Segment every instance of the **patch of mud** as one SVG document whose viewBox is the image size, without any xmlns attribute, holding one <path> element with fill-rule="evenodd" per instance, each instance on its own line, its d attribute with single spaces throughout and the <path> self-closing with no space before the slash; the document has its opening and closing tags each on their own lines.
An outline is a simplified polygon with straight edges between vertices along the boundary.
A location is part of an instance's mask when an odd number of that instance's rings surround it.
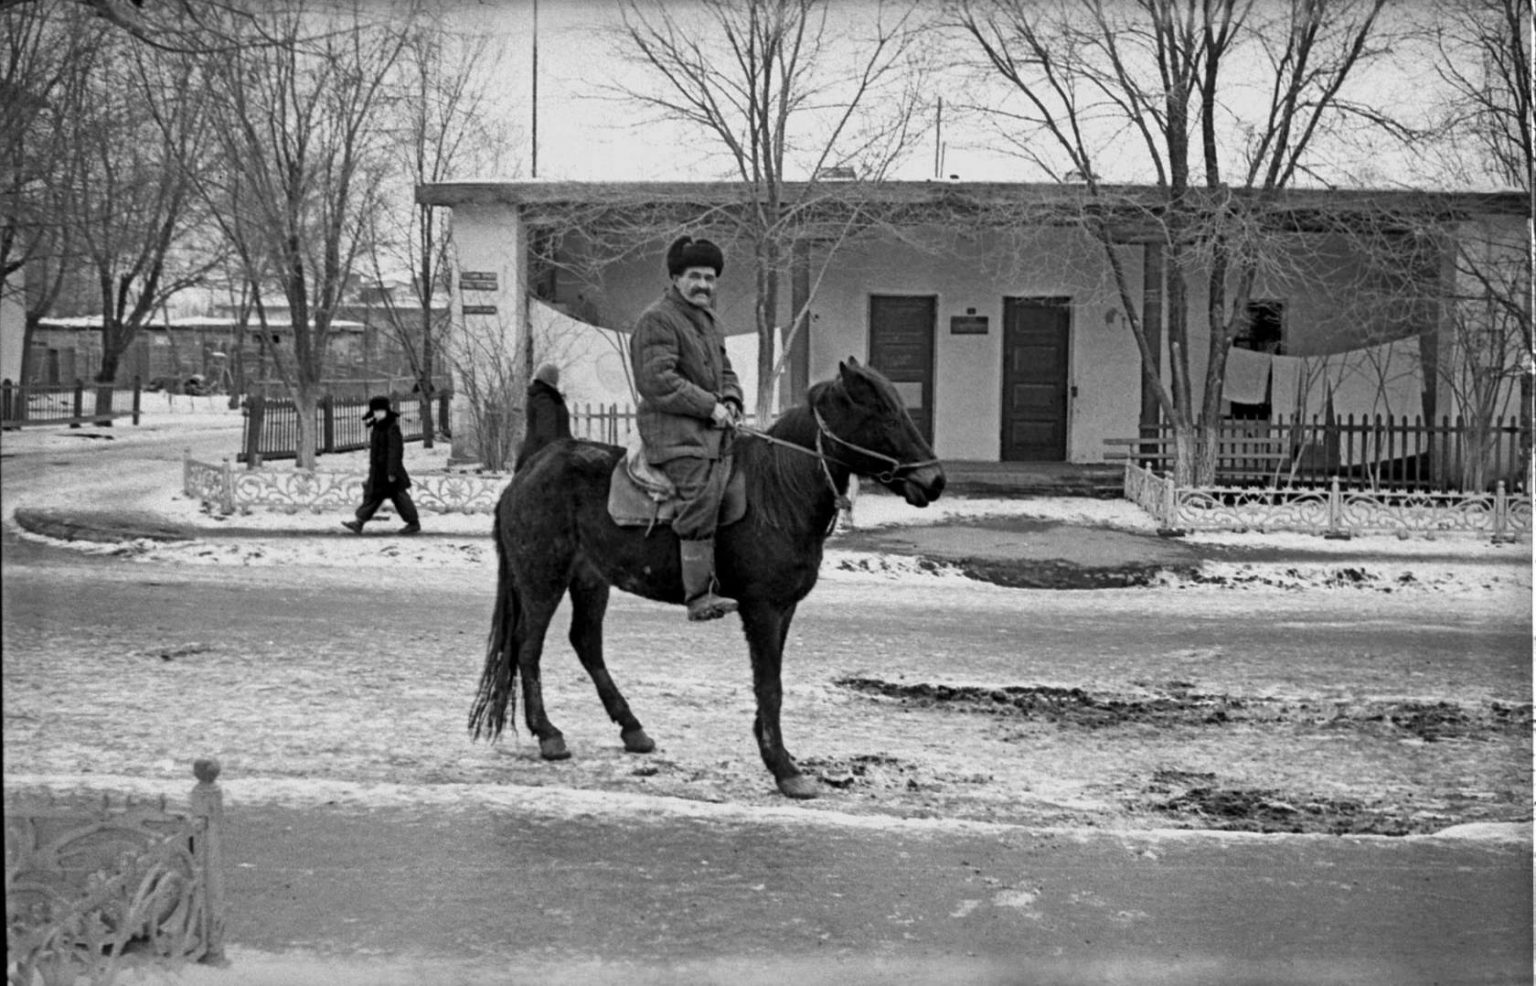
<svg viewBox="0 0 1536 986">
<path fill-rule="evenodd" d="M 1037 686 L 1008 686 L 993 688 L 922 683 L 900 684 L 876 679 L 855 677 L 838 679 L 834 684 L 863 694 L 898 700 L 899 704 L 995 715 L 1010 715 L 1088 729 L 1106 728 L 1135 722 L 1158 725 L 1226 723 L 1252 703 L 1232 696 L 1188 693 L 1139 696 L 1094 695 L 1081 688 Z M 1268 700 L 1251 700 L 1262 704 Z"/>
<path fill-rule="evenodd" d="M 847 757 L 807 757 L 799 760 L 799 766 L 829 787 L 840 790 L 856 789 L 885 792 L 899 791 L 912 792 L 946 789 L 953 785 L 985 785 L 993 781 L 992 775 L 984 773 L 960 774 L 948 771 L 931 771 L 915 763 L 885 754 L 861 754 Z"/>
<path fill-rule="evenodd" d="M 1268 833 L 1405 836 L 1430 834 L 1444 829 L 1450 822 L 1479 821 L 1505 818 L 1513 805 L 1514 793 L 1474 795 L 1462 794 L 1439 800 L 1405 800 L 1396 804 L 1372 800 L 1320 796 L 1312 793 L 1222 786 L 1214 773 L 1160 769 L 1137 798 L 1127 804 L 1134 811 L 1152 813 L 1189 828 Z"/>
<path fill-rule="evenodd" d="M 1454 591 L 1470 588 L 1492 589 L 1497 585 L 1522 585 L 1521 573 L 1513 567 L 1507 573 L 1485 569 L 1457 571 L 1460 566 L 1448 565 L 1443 569 L 1421 567 L 1413 572 L 1391 565 L 1381 569 L 1357 565 L 1298 565 L 1207 562 L 1197 569 L 1165 569 L 1152 582 L 1155 586 L 1174 589 L 1195 588 L 1309 590 L 1350 590 L 1381 594 Z"/>
<path fill-rule="evenodd" d="M 1088 730 L 1133 726 L 1217 727 L 1237 723 L 1260 725 L 1294 724 L 1325 729 L 1372 730 L 1428 742 L 1453 739 L 1478 740 L 1529 733 L 1532 727 L 1532 705 L 1493 702 L 1469 707 L 1449 702 L 1389 701 L 1353 702 L 1301 700 L 1200 693 L 1188 682 L 1171 682 L 1139 694 L 1095 694 L 1081 688 L 1018 685 L 998 687 L 891 682 L 873 678 L 851 677 L 836 680 L 835 685 L 877 699 L 893 700 L 902 706 L 1014 717 Z"/>
</svg>

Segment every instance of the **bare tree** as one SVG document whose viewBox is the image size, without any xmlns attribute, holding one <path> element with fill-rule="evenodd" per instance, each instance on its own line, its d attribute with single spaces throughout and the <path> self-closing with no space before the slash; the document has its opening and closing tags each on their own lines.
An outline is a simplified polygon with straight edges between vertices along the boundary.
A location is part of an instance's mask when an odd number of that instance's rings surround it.
<svg viewBox="0 0 1536 986">
<path fill-rule="evenodd" d="M 649 72 L 654 88 L 623 87 L 620 94 L 693 126 L 744 190 L 740 204 L 717 213 L 753 251 L 759 392 L 755 401 L 759 420 L 767 421 L 772 408 L 780 287 L 791 261 L 792 244 L 804 235 L 808 217 L 829 199 L 855 200 L 865 182 L 880 180 L 914 140 L 926 69 L 920 4 L 907 0 L 875 0 L 855 13 L 813 0 L 705 0 L 687 9 L 631 0 L 624 5 L 620 49 Z M 679 148 L 679 154 L 699 157 L 695 148 Z M 797 327 L 805 316 L 799 311 L 790 320 Z"/>
<path fill-rule="evenodd" d="M 99 26 L 88 27 L 94 56 L 80 102 L 72 108 L 67 140 L 54 178 L 60 189 L 61 220 L 71 226 L 80 262 L 89 272 L 100 308 L 102 353 L 96 381 L 108 389 L 116 379 L 121 358 L 143 324 L 173 296 L 198 282 L 219 262 L 218 250 L 196 240 L 201 217 L 183 162 L 196 162 L 205 130 L 202 101 L 187 95 L 189 68 L 162 63 L 151 50 L 127 44 L 123 38 Z"/>
<path fill-rule="evenodd" d="M 0 10 L 0 57 L 4 58 L 0 79 L 0 278 L 7 292 L 24 292 L 25 319 L 21 379 L 31 379 L 32 340 L 40 320 L 50 314 L 70 274 L 78 265 L 78 230 L 70 215 L 74 200 L 72 185 L 60 175 L 60 163 L 73 153 L 82 119 L 81 110 L 92 102 L 92 78 L 104 53 L 84 11 L 39 4 Z"/>
<path fill-rule="evenodd" d="M 214 54 L 254 44 L 273 43 L 274 39 L 262 34 L 260 22 L 241 3 L 218 0 L 96 0 L 74 0 L 70 5 L 81 20 L 87 17 L 140 44 L 167 53 L 193 53 Z M 0 16 L 15 12 L 23 14 L 53 6 L 50 0 L 0 0 Z"/>
<path fill-rule="evenodd" d="M 364 7 L 329 4 L 312 7 L 296 0 L 279 6 L 259 5 L 256 15 L 268 36 L 285 39 L 281 45 L 240 49 L 206 60 L 208 85 L 220 103 L 224 125 L 219 130 L 227 166 L 240 183 L 240 194 L 230 201 L 246 212 L 229 226 L 241 230 L 252 271 L 270 272 L 288 306 L 292 335 L 291 361 L 277 364 L 294 397 L 298 418 L 298 468 L 315 467 L 315 411 L 326 366 L 333 321 L 367 238 L 368 216 L 378 207 L 384 155 L 380 124 L 387 110 L 388 84 L 409 35 L 398 25 L 409 22 L 413 11 L 392 9 L 393 24 L 369 22 Z"/>
<path fill-rule="evenodd" d="M 1438 124 L 1425 141 L 1429 159 L 1466 187 L 1493 185 L 1522 191 L 1531 203 L 1522 239 L 1486 226 L 1464 226 L 1451 238 L 1458 286 L 1449 306 L 1450 345 L 1460 352 L 1460 359 L 1441 359 L 1437 367 L 1469 418 L 1487 425 L 1489 417 L 1502 403 L 1496 396 L 1517 377 L 1525 473 L 1529 478 L 1532 460 L 1533 333 L 1531 316 L 1536 306 L 1532 270 L 1536 263 L 1536 160 L 1533 156 L 1532 13 L 1528 0 L 1446 0 L 1433 6 L 1430 28 L 1437 52 L 1436 71 L 1446 86 L 1446 98 L 1434 108 Z"/>
<path fill-rule="evenodd" d="M 1380 16 L 1386 0 L 1318 0 L 1275 5 L 1239 0 L 959 0 L 951 8 L 960 32 L 975 45 L 987 73 L 1017 99 L 1005 107 L 976 107 L 996 114 L 1024 158 L 1049 176 L 1081 182 L 1085 206 L 1076 220 L 1101 245 L 1142 358 L 1144 373 L 1175 436 L 1175 476 L 1180 483 L 1210 483 L 1214 476 L 1226 354 L 1244 326 L 1250 291 L 1261 268 L 1281 255 L 1268 247 L 1277 229 L 1291 225 L 1275 215 L 1280 193 L 1324 168 L 1320 147 L 1329 135 L 1363 127 L 1392 129 L 1393 123 L 1363 100 L 1352 99 L 1349 84 L 1362 67 L 1385 52 Z M 1133 297 L 1120 248 L 1139 239 L 1167 256 L 1166 319 L 1171 378 L 1165 383 L 1139 300 Z M 1190 323 L 1206 321 L 1209 341 L 1203 390 L 1192 381 Z M 1104 176 L 1153 184 L 1151 197 L 1127 197 Z M 1203 275 L 1207 306 L 1202 314 L 1190 310 L 1192 279 Z"/>
<path fill-rule="evenodd" d="M 450 247 L 446 214 L 414 201 L 413 188 L 418 184 L 444 181 L 476 172 L 505 141 L 497 131 L 487 107 L 490 77 L 499 62 L 487 36 L 463 37 L 450 33 L 440 19 L 433 18 L 411 28 L 398 68 L 397 93 L 389 126 L 392 133 L 392 175 L 395 187 L 385 207 L 371 214 L 369 258 L 376 281 L 383 283 L 391 272 L 408 271 L 410 297 L 402 304 L 386 291 L 382 296 L 390 330 L 410 361 L 422 405 L 423 447 L 433 447 L 434 421 L 430 409 L 434 381 L 452 328 L 446 309 L 438 305 L 449 297 Z"/>
</svg>

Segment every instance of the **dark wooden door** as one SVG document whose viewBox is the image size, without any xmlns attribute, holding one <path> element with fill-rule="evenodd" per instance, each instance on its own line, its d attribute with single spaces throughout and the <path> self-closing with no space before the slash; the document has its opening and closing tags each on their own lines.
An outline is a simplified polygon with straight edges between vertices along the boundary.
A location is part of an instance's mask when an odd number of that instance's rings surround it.
<svg viewBox="0 0 1536 986">
<path fill-rule="evenodd" d="M 1001 453 L 1002 461 L 1065 461 L 1067 446 L 1068 363 L 1070 328 L 1068 298 L 1007 298 L 1004 305 L 1003 374 Z"/>
<path fill-rule="evenodd" d="M 872 295 L 870 301 L 870 365 L 890 379 L 902 397 L 909 413 L 925 439 L 931 443 L 933 432 L 933 361 L 936 318 L 936 296 L 919 296 Z"/>
</svg>

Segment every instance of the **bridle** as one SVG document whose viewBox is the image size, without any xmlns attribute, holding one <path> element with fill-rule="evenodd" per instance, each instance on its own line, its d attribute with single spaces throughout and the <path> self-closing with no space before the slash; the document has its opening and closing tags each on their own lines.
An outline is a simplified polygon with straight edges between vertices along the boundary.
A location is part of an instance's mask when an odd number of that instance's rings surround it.
<svg viewBox="0 0 1536 986">
<path fill-rule="evenodd" d="M 904 473 L 939 464 L 940 460 L 936 458 L 905 463 L 887 454 L 861 446 L 837 435 L 826 423 L 818 408 L 812 406 L 811 410 L 817 426 L 814 449 L 781 439 L 757 428 L 741 424 L 735 426 L 736 433 L 756 438 L 817 458 L 824 478 L 833 495 L 839 512 L 850 508 L 851 504 L 845 494 L 839 492 L 828 466 L 830 461 L 854 472 L 858 471 L 855 466 L 827 452 L 824 447 L 824 439 L 828 439 L 856 453 L 889 464 L 884 471 L 871 475 L 882 484 L 891 484 Z M 836 525 L 836 512 L 827 533 Z"/>
</svg>

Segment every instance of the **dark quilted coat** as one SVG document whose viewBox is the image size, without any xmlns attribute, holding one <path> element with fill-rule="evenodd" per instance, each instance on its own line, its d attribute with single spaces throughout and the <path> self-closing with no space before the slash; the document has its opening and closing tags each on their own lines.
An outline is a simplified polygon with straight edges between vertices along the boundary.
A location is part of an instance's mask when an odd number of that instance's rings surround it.
<svg viewBox="0 0 1536 986">
<path fill-rule="evenodd" d="M 711 414 L 717 401 L 729 401 L 744 408 L 740 386 L 725 350 L 724 337 L 711 311 L 691 305 L 672 287 L 637 319 L 629 347 L 635 383 L 640 396 L 637 426 L 649 460 L 656 464 L 683 457 L 720 458 L 727 431 L 709 426 Z"/>
<path fill-rule="evenodd" d="M 392 412 L 384 421 L 375 421 L 370 424 L 369 476 L 364 491 L 364 499 L 382 499 L 409 488 L 412 484 L 403 464 L 403 438 L 399 423 L 399 415 Z"/>
</svg>

